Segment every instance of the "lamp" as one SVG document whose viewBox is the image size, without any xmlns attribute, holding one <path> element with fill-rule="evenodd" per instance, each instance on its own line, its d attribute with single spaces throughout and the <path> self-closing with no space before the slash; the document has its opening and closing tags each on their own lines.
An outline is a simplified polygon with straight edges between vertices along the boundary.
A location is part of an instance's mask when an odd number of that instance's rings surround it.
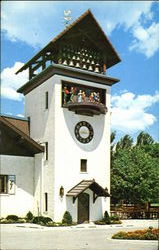
<svg viewBox="0 0 159 250">
<path fill-rule="evenodd" d="M 60 188 L 59 194 L 62 199 L 64 195 L 64 189 L 62 185 Z"/>
</svg>

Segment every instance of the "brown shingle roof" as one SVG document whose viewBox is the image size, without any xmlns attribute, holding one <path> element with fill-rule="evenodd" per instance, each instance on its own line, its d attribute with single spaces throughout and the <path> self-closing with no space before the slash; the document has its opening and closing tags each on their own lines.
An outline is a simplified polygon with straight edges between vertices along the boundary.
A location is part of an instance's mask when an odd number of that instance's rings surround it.
<svg viewBox="0 0 159 250">
<path fill-rule="evenodd" d="M 19 118 L 11 117 L 3 115 L 0 116 L 4 118 L 6 118 L 4 119 L 8 121 L 21 131 L 25 133 L 25 134 L 29 136 L 29 127 L 28 120 L 21 119 Z"/>
<path fill-rule="evenodd" d="M 8 135 L 9 133 L 14 139 L 16 144 L 16 140 L 21 140 L 21 144 L 29 151 L 31 155 L 33 155 L 37 153 L 44 152 L 44 147 L 40 145 L 26 134 L 25 133 L 10 122 L 9 119 L 3 118 L 5 117 L 0 116 L 0 126 L 1 128 L 6 130 Z M 0 145 L 3 146 L 3 154 L 5 154 L 5 145 Z"/>
<path fill-rule="evenodd" d="M 67 192 L 67 196 L 71 196 L 75 199 L 82 193 L 87 189 L 89 188 L 90 189 L 97 195 L 97 197 L 101 196 L 105 197 L 109 197 L 110 196 L 106 189 L 105 189 L 102 187 L 93 179 L 94 180 L 83 180 L 75 186 L 70 190 Z"/>
<path fill-rule="evenodd" d="M 118 54 L 108 38 L 96 20 L 89 8 L 88 10 L 77 19 L 60 33 L 53 39 L 40 51 L 30 60 L 21 68 L 15 73 L 17 74 L 26 69 L 45 52 L 50 51 L 54 51 L 56 47 L 63 39 L 65 42 L 69 42 L 69 35 L 71 35 L 71 42 L 73 38 L 73 34 L 76 41 L 77 43 L 79 39 L 79 36 L 78 38 L 79 32 L 80 32 L 84 34 L 88 37 L 88 39 L 92 41 L 106 56 L 109 56 L 107 63 L 107 68 L 108 68 L 121 61 L 121 60 Z"/>
</svg>

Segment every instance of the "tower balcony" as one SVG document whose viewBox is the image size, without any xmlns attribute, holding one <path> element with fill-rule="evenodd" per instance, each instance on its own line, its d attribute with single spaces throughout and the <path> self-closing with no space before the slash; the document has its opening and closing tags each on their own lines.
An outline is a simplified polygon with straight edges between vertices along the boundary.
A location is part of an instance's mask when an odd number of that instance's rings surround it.
<svg viewBox="0 0 159 250">
<path fill-rule="evenodd" d="M 105 114 L 106 114 L 107 110 L 105 103 L 106 90 L 102 89 L 78 84 L 74 84 L 69 82 L 63 82 L 62 85 L 62 108 L 66 108 L 70 111 L 75 112 L 76 114 L 92 116 L 96 115 Z"/>
<path fill-rule="evenodd" d="M 107 107 L 102 104 L 103 103 L 93 102 L 85 101 L 83 102 L 74 102 L 74 103 L 72 102 L 65 104 L 64 107 L 68 108 L 69 111 L 72 111 L 76 113 L 77 114 L 91 116 L 95 115 L 106 114 L 107 110 Z"/>
</svg>

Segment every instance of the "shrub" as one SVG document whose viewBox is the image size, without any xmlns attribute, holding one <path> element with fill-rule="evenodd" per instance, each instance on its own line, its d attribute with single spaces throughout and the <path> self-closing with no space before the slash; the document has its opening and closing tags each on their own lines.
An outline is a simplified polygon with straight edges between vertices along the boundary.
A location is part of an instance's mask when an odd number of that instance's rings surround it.
<svg viewBox="0 0 159 250">
<path fill-rule="evenodd" d="M 113 221 L 119 221 L 120 219 L 118 215 L 112 215 L 114 216 L 110 216 L 110 220 Z"/>
<path fill-rule="evenodd" d="M 157 240 L 159 236 L 159 229 L 150 229 L 150 228 L 146 230 L 138 230 L 131 232 L 125 232 L 121 231 L 111 237 L 114 239 L 123 239 L 140 240 Z"/>
<path fill-rule="evenodd" d="M 20 220 L 19 218 L 17 222 L 20 223 L 26 223 L 26 219 L 22 218 L 20 218 Z"/>
<path fill-rule="evenodd" d="M 35 217 L 34 217 L 32 222 L 36 224 L 41 224 L 46 225 L 47 223 L 52 221 L 52 219 L 48 217 L 41 216 L 37 216 Z"/>
<path fill-rule="evenodd" d="M 62 223 L 65 224 L 71 225 L 72 223 L 72 218 L 71 214 L 67 211 L 66 211 L 63 216 Z"/>
<path fill-rule="evenodd" d="M 113 239 L 125 239 L 126 233 L 126 232 L 121 231 L 117 233 L 112 236 Z"/>
<path fill-rule="evenodd" d="M 98 220 L 94 222 L 95 224 L 100 225 L 105 225 L 106 224 L 104 220 Z"/>
<path fill-rule="evenodd" d="M 50 220 L 47 224 L 48 227 L 56 227 L 57 225 L 55 222 L 51 221 Z"/>
<path fill-rule="evenodd" d="M 123 223 L 119 220 L 120 221 L 114 221 L 116 220 L 112 221 L 111 220 L 111 224 L 121 224 Z"/>
<path fill-rule="evenodd" d="M 15 221 L 19 221 L 17 220 L 19 219 L 17 215 L 9 215 L 5 218 L 8 220 L 11 220 L 15 222 Z"/>
<path fill-rule="evenodd" d="M 32 213 L 29 211 L 26 215 L 26 220 L 28 221 L 32 221 L 34 217 Z"/>
<path fill-rule="evenodd" d="M 107 211 L 105 211 L 104 215 L 104 219 L 102 220 L 104 220 L 106 224 L 111 224 L 110 216 L 109 215 Z"/>
</svg>

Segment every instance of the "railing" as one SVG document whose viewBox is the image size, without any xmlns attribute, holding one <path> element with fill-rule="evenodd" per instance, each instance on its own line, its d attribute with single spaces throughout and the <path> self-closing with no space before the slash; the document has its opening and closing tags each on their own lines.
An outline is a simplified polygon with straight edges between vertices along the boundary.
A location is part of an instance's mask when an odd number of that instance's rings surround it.
<svg viewBox="0 0 159 250">
<path fill-rule="evenodd" d="M 143 206 L 139 206 L 137 207 L 128 205 L 126 206 L 117 207 L 113 206 L 111 208 L 111 215 L 118 215 L 120 219 L 158 219 L 159 217 L 159 207 L 150 207 L 149 211 Z"/>
<path fill-rule="evenodd" d="M 117 215 L 117 217 L 118 215 L 120 219 L 159 219 L 159 212 L 154 212 L 156 211 L 151 212 L 139 211 L 130 212 L 122 211 L 112 211 L 110 212 L 111 216 Z"/>
</svg>

